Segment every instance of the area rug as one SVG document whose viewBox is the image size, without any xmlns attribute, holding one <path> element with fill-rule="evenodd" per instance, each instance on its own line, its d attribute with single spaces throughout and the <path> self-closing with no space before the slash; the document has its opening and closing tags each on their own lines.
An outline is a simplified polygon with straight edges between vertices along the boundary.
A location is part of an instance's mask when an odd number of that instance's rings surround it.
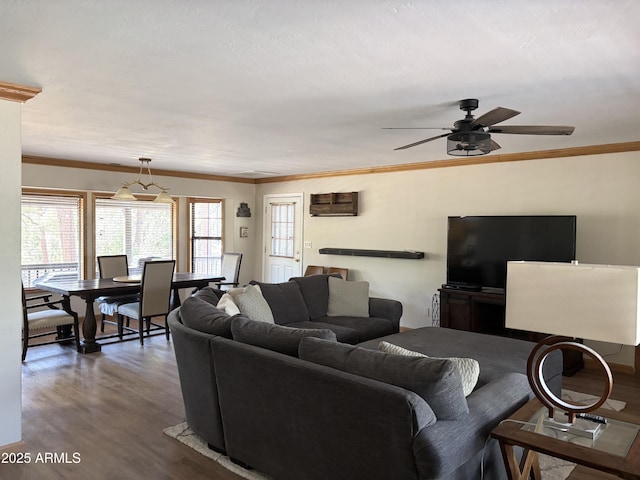
<svg viewBox="0 0 640 480">
<path fill-rule="evenodd" d="M 228 470 L 248 480 L 272 480 L 271 478 L 254 470 L 247 470 L 235 464 L 226 456 L 208 448 L 206 442 L 193 432 L 186 422 L 164 429 L 163 433 L 177 440 L 201 454 L 215 461 Z M 565 480 L 577 465 L 573 463 L 545 455 L 540 454 L 539 459 L 543 480 Z M 562 398 L 573 403 L 593 403 L 598 397 L 568 390 L 562 390 Z M 603 408 L 607 408 L 618 411 L 622 410 L 626 406 L 625 402 L 609 399 Z"/>
<path fill-rule="evenodd" d="M 567 478 L 575 468 L 577 464 L 543 454 L 539 454 L 539 462 L 543 480 L 563 480 Z M 599 398 L 592 395 L 562 389 L 562 399 L 571 403 L 580 404 L 580 403 L 587 404 L 592 403 Z M 620 411 L 626 406 L 625 402 L 616 400 L 608 399 L 602 408 Z"/>
</svg>

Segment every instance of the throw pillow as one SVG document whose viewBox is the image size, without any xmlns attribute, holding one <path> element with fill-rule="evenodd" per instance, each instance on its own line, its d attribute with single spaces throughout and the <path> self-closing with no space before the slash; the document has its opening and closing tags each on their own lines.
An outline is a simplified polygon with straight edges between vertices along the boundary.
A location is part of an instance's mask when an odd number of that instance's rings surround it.
<svg viewBox="0 0 640 480">
<path fill-rule="evenodd" d="M 236 295 L 234 299 L 239 308 L 240 312 L 252 320 L 274 324 L 274 318 L 268 303 L 263 296 L 259 287 L 255 285 L 249 285 L 244 288 L 243 292 Z"/>
<path fill-rule="evenodd" d="M 197 297 L 193 296 L 185 299 L 180 308 L 180 316 L 184 325 L 195 330 L 206 333 L 231 338 L 231 318 L 228 314 L 212 305 L 207 301 Z"/>
<path fill-rule="evenodd" d="M 227 293 L 222 296 L 217 304 L 217 308 L 224 311 L 229 315 L 235 315 L 240 313 L 240 310 L 234 301 L 233 297 Z"/>
<path fill-rule="evenodd" d="M 298 284 L 308 311 L 309 317 L 312 321 L 327 316 L 329 292 L 328 281 L 328 275 L 312 275 L 304 277 L 294 277 L 290 279 Z"/>
<path fill-rule="evenodd" d="M 464 358 L 452 357 L 447 359 L 452 361 L 456 366 L 460 373 L 462 381 L 464 395 L 467 396 L 472 392 L 476 385 L 479 377 L 479 364 L 477 360 L 469 358 Z M 427 358 L 434 358 L 418 352 L 412 351 L 385 341 L 379 343 L 379 350 L 386 353 Z"/>
<path fill-rule="evenodd" d="M 369 283 L 365 281 L 347 281 L 329 275 L 328 279 L 329 293 L 328 301 L 327 316 L 338 316 L 365 317 L 369 317 Z"/>
<path fill-rule="evenodd" d="M 231 321 L 231 328 L 233 339 L 242 343 L 249 344 L 281 353 L 292 356 L 297 356 L 299 344 L 302 339 L 308 337 L 314 337 L 323 339 L 332 342 L 336 343 L 336 336 L 331 330 L 325 329 L 301 329 L 255 321 L 245 318 L 237 317 Z"/>
<path fill-rule="evenodd" d="M 281 325 L 285 325 L 291 323 L 309 321 L 309 314 L 298 283 L 291 281 L 274 284 L 257 282 L 253 281 L 250 284 L 258 286 L 273 315 L 274 323 Z"/>
<path fill-rule="evenodd" d="M 193 293 L 191 296 L 200 298 L 208 302 L 214 306 L 216 306 L 224 293 L 220 290 L 208 286 L 200 289 Z"/>
<path fill-rule="evenodd" d="M 462 388 L 462 383 L 458 369 L 451 360 L 391 355 L 378 351 L 340 343 L 332 343 L 313 338 L 304 338 L 300 343 L 298 356 L 302 359 L 407 389 L 414 392 L 427 402 L 439 420 L 457 420 L 468 414 L 469 410 Z"/>
</svg>

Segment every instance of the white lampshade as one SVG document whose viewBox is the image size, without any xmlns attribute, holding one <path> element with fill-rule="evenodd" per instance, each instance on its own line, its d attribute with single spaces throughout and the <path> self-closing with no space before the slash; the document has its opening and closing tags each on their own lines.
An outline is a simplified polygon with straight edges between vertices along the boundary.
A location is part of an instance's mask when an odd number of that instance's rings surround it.
<svg viewBox="0 0 640 480">
<path fill-rule="evenodd" d="M 640 268 L 629 266 L 557 263 L 547 262 L 507 262 L 506 300 L 506 328 L 516 329 L 628 345 L 640 345 Z"/>
<path fill-rule="evenodd" d="M 175 203 L 175 202 L 167 192 L 163 190 L 163 191 L 159 193 L 155 199 L 154 198 L 153 202 L 160 203 L 164 203 L 171 204 Z"/>
<path fill-rule="evenodd" d="M 133 195 L 128 187 L 124 186 L 123 186 L 110 198 L 117 200 L 123 200 L 134 201 L 138 199 Z"/>
</svg>

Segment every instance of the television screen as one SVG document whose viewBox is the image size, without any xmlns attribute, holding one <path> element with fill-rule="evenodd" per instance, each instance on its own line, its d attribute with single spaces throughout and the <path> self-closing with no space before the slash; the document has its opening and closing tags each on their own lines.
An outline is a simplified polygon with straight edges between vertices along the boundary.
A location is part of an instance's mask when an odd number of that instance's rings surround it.
<svg viewBox="0 0 640 480">
<path fill-rule="evenodd" d="M 480 290 L 503 291 L 506 283 L 506 262 L 510 260 L 569 262 L 575 259 L 576 227 L 576 216 L 562 216 L 461 216 L 448 218 L 447 256 L 447 286 Z"/>
</svg>

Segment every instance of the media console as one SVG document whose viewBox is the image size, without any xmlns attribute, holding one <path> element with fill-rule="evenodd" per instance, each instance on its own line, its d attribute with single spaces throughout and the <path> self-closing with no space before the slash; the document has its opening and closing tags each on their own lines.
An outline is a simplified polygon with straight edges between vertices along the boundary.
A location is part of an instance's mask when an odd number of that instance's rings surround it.
<svg viewBox="0 0 640 480">
<path fill-rule="evenodd" d="M 439 289 L 440 297 L 440 327 L 450 328 L 521 339 L 536 342 L 547 336 L 546 334 L 534 332 L 524 332 L 505 328 L 505 295 L 501 293 L 493 293 L 444 287 Z M 581 353 L 567 350 L 563 350 L 563 375 L 571 376 L 584 367 Z"/>
</svg>

